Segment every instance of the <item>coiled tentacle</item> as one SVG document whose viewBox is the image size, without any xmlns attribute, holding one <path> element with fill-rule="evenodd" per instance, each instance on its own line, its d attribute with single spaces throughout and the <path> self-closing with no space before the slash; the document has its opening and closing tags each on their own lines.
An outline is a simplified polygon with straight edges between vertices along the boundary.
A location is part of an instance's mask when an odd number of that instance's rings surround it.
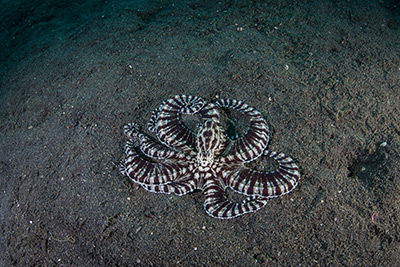
<svg viewBox="0 0 400 267">
<path fill-rule="evenodd" d="M 188 176 L 180 181 L 172 182 L 160 185 L 142 185 L 142 187 L 148 191 L 156 193 L 174 194 L 177 195 L 181 196 L 192 192 L 197 189 L 199 189 L 198 186 L 198 180 L 192 178 L 192 176 Z"/>
<path fill-rule="evenodd" d="M 267 198 L 254 197 L 250 197 L 241 203 L 227 200 L 225 196 L 225 190 L 221 186 L 215 179 L 207 179 L 203 187 L 203 191 L 206 196 L 204 207 L 206 211 L 210 216 L 221 219 L 228 219 L 240 216 L 244 214 L 257 211 L 263 207 L 267 204 Z"/>
<path fill-rule="evenodd" d="M 264 151 L 264 155 L 276 161 L 278 165 L 277 169 L 271 172 L 263 171 L 258 171 L 242 166 L 238 167 L 227 175 L 226 176 L 227 183 L 229 187 L 238 192 L 248 195 L 252 195 L 269 198 L 276 197 L 286 194 L 293 190 L 297 185 L 300 178 L 300 174 L 298 166 L 295 163 L 292 158 L 282 153 L 268 151 Z"/>
<path fill-rule="evenodd" d="M 131 123 L 124 126 L 124 133 L 131 139 L 127 143 L 128 145 L 124 148 L 129 149 L 133 147 L 138 147 L 141 153 L 150 158 L 159 160 L 164 159 L 172 159 L 184 161 L 184 160 L 188 160 L 186 155 L 170 149 L 166 147 L 161 144 L 157 143 L 152 140 L 147 136 L 140 132 L 140 126 L 135 123 Z"/>
<path fill-rule="evenodd" d="M 223 108 L 228 108 L 236 110 L 249 117 L 249 125 L 248 129 L 245 134 L 241 137 L 233 141 L 234 142 L 228 154 L 235 161 L 249 162 L 257 158 L 262 155 L 268 144 L 269 138 L 269 128 L 267 123 L 260 112 L 241 101 L 233 99 L 220 99 L 215 103 L 218 107 Z"/>
<path fill-rule="evenodd" d="M 139 132 L 139 125 L 132 123 L 134 124 L 129 124 L 124 127 L 125 134 L 130 137 L 125 146 L 126 159 L 121 164 L 121 171 L 127 175 L 132 180 L 137 183 L 144 185 L 159 185 L 174 181 L 187 173 L 188 169 L 189 156 L 171 150 L 163 147 L 158 144 L 153 142 L 143 134 Z"/>
<path fill-rule="evenodd" d="M 177 95 L 172 98 L 167 100 L 160 106 L 156 112 L 158 114 L 153 116 L 157 122 L 151 127 L 155 132 L 159 140 L 167 146 L 182 150 L 187 153 L 193 152 L 196 148 L 196 138 L 193 132 L 182 124 L 181 119 L 181 114 L 190 115 L 199 114 L 204 121 L 210 119 L 218 121 L 219 119 L 219 114 L 217 108 L 212 104 L 208 103 L 203 99 L 197 96 Z"/>
</svg>

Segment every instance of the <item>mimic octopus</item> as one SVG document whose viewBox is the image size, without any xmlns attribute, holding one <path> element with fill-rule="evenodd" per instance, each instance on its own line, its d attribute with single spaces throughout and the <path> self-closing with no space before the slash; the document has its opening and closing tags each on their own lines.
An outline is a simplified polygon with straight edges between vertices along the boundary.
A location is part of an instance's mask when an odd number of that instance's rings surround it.
<svg viewBox="0 0 400 267">
<path fill-rule="evenodd" d="M 221 219 L 233 218 L 248 213 L 257 211 L 266 205 L 268 199 L 281 196 L 290 192 L 296 187 L 300 178 L 300 171 L 292 158 L 282 153 L 267 150 L 270 132 L 266 121 L 260 112 L 243 102 L 233 99 L 219 99 L 213 103 L 209 102 L 198 96 L 182 95 L 176 95 L 162 103 L 152 114 L 148 124 L 148 129 L 153 134 L 145 134 L 137 123 L 130 123 L 124 127 L 124 133 L 129 139 L 124 147 L 126 156 L 121 165 L 121 172 L 131 180 L 150 192 L 172 194 L 181 196 L 199 189 L 205 194 L 204 209 L 210 216 Z M 231 112 L 236 112 L 248 122 L 247 129 L 242 135 L 237 133 L 229 135 L 228 123 L 223 123 L 222 115 Z M 273 171 L 256 168 L 252 162 L 260 158 L 270 159 L 275 167 Z M 187 117 L 197 117 L 199 121 L 198 126 L 192 129 L 183 121 Z M 242 196 L 242 200 L 235 200 L 229 196 L 236 193 Z"/>
</svg>

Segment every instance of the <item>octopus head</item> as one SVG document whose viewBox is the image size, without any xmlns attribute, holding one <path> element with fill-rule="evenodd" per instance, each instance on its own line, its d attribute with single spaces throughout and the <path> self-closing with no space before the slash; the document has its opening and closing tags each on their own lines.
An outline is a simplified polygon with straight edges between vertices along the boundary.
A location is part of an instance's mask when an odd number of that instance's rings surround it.
<svg viewBox="0 0 400 267">
<path fill-rule="evenodd" d="M 199 151 L 197 155 L 197 161 L 199 165 L 199 167 L 205 168 L 209 166 L 211 166 L 214 161 L 214 154 L 210 151 Z"/>
<path fill-rule="evenodd" d="M 201 125 L 197 134 L 197 138 L 196 143 L 198 152 L 197 157 L 197 161 L 200 167 L 206 168 L 206 167 L 211 165 L 214 161 L 215 156 L 218 152 L 223 144 L 223 136 L 221 128 L 218 122 L 216 122 L 213 120 L 207 120 Z"/>
</svg>

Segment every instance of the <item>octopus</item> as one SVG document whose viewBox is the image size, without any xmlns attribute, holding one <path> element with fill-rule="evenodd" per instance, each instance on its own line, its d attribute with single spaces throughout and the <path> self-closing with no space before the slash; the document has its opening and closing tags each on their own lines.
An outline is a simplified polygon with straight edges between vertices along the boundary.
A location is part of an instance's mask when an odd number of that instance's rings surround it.
<svg viewBox="0 0 400 267">
<path fill-rule="evenodd" d="M 150 133 L 145 133 L 137 123 L 131 123 L 124 126 L 124 132 L 128 139 L 125 146 L 125 158 L 121 163 L 121 172 L 149 192 L 171 194 L 182 196 L 196 190 L 201 190 L 205 196 L 204 207 L 207 214 L 215 218 L 224 219 L 234 218 L 249 213 L 257 211 L 266 205 L 269 199 L 284 195 L 292 191 L 297 185 L 300 178 L 300 171 L 292 158 L 282 153 L 267 150 L 270 132 L 267 122 L 259 111 L 243 102 L 233 99 L 219 99 L 213 103 L 209 102 L 198 96 L 182 95 L 177 95 L 165 101 L 157 108 L 153 112 L 147 126 Z M 245 121 L 244 129 L 241 134 L 232 124 L 229 115 L 236 112 L 238 118 Z M 270 169 L 262 168 L 262 160 L 270 163 Z M 193 118 L 197 125 L 190 127 L 187 118 Z"/>
</svg>

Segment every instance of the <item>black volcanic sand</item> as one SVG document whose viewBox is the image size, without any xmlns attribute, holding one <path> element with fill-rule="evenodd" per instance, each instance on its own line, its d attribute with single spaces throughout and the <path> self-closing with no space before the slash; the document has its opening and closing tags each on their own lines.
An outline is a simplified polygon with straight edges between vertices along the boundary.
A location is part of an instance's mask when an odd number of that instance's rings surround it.
<svg viewBox="0 0 400 267">
<path fill-rule="evenodd" d="M 1 180 L 1 265 L 32 266 L 130 266 L 134 265 L 223 266 L 281 265 L 302 266 L 395 266 L 400 264 L 400 95 L 400 12 L 394 1 L 224 1 L 209 3 L 202 1 L 71 1 L 24 1 L 2 1 L 1 30 L 0 166 Z M 124 137 L 121 127 L 128 122 L 146 123 L 153 109 L 166 99 L 182 93 L 200 96 L 210 101 L 228 97 L 241 100 L 263 112 L 272 130 L 269 148 L 292 156 L 301 168 L 302 178 L 298 187 L 290 194 L 270 201 L 266 207 L 256 213 L 229 220 L 213 219 L 203 211 L 204 196 L 199 191 L 182 197 L 150 193 L 131 183 L 119 173 L 118 164 L 123 157 Z"/>
</svg>

